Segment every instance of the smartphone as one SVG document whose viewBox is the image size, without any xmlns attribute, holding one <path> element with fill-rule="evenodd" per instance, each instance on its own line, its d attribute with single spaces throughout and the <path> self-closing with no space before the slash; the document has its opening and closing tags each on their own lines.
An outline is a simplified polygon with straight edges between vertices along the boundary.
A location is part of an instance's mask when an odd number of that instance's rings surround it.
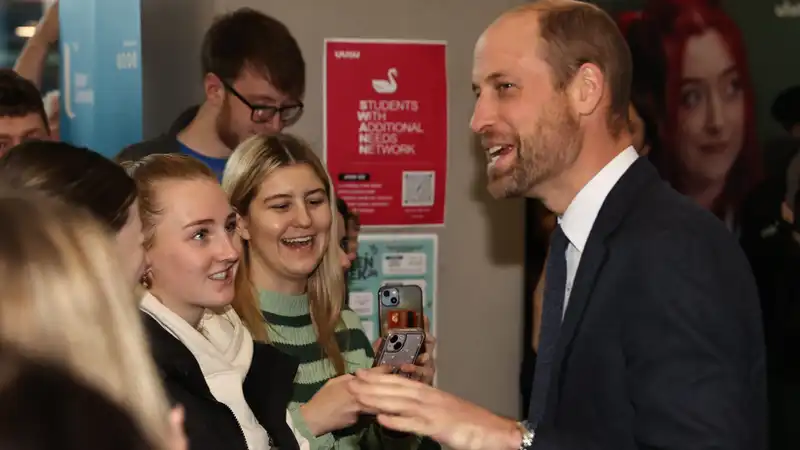
<svg viewBox="0 0 800 450">
<path fill-rule="evenodd" d="M 406 329 L 411 328 L 424 330 L 423 317 L 424 313 L 423 306 L 423 294 L 421 288 L 416 285 L 399 285 L 384 285 L 378 291 L 378 303 L 380 327 L 380 333 L 382 337 L 388 336 L 388 332 L 393 329 Z"/>
<path fill-rule="evenodd" d="M 400 374 L 400 367 L 405 364 L 413 364 L 422 351 L 425 339 L 425 335 L 424 331 L 416 329 L 406 329 L 402 330 L 390 330 L 385 339 L 383 340 L 373 363 L 373 367 L 384 365 L 392 366 L 392 373 Z M 403 373 L 403 375 L 408 377 L 412 374 L 407 374 Z"/>
</svg>

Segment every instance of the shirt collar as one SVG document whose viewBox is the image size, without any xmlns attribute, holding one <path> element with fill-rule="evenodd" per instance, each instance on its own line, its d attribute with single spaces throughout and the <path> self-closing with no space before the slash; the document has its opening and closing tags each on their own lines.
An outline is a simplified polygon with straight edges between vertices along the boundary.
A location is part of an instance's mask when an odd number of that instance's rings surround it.
<svg viewBox="0 0 800 450">
<path fill-rule="evenodd" d="M 615 185 L 633 163 L 640 157 L 634 148 L 630 146 L 621 152 L 592 178 L 579 192 L 570 204 L 565 212 L 559 219 L 559 223 L 570 242 L 579 252 L 583 251 L 597 216 L 606 198 Z"/>
</svg>

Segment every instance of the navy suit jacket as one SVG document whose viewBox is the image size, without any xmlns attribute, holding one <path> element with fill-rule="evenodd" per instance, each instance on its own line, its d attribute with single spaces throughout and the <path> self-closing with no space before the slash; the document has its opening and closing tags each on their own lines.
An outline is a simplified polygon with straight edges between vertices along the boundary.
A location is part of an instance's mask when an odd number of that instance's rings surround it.
<svg viewBox="0 0 800 450">
<path fill-rule="evenodd" d="M 575 278 L 556 351 L 544 416 L 537 430 L 533 448 L 537 450 L 701 450 L 766 450 L 766 384 L 765 351 L 758 295 L 750 267 L 735 238 L 716 217 L 666 185 L 646 158 L 640 158 L 630 167 L 608 195 L 590 233 Z"/>
</svg>

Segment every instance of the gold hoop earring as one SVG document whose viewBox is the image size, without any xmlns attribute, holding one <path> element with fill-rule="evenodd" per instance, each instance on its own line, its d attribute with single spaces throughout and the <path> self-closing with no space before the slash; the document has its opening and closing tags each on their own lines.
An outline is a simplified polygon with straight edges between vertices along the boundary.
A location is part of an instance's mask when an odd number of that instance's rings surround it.
<svg viewBox="0 0 800 450">
<path fill-rule="evenodd" d="M 152 272 L 149 268 L 142 276 L 140 280 L 140 283 L 144 288 L 149 290 L 152 286 Z"/>
</svg>

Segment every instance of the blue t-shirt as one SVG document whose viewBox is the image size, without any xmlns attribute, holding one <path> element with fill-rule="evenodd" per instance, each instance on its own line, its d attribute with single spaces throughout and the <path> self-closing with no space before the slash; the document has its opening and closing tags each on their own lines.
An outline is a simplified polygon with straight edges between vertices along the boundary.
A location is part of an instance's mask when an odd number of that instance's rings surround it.
<svg viewBox="0 0 800 450">
<path fill-rule="evenodd" d="M 225 166 L 227 162 L 228 158 L 216 158 L 203 155 L 191 149 L 180 141 L 178 141 L 181 151 L 181 153 L 194 158 L 202 162 L 211 168 L 221 182 Z"/>
</svg>

